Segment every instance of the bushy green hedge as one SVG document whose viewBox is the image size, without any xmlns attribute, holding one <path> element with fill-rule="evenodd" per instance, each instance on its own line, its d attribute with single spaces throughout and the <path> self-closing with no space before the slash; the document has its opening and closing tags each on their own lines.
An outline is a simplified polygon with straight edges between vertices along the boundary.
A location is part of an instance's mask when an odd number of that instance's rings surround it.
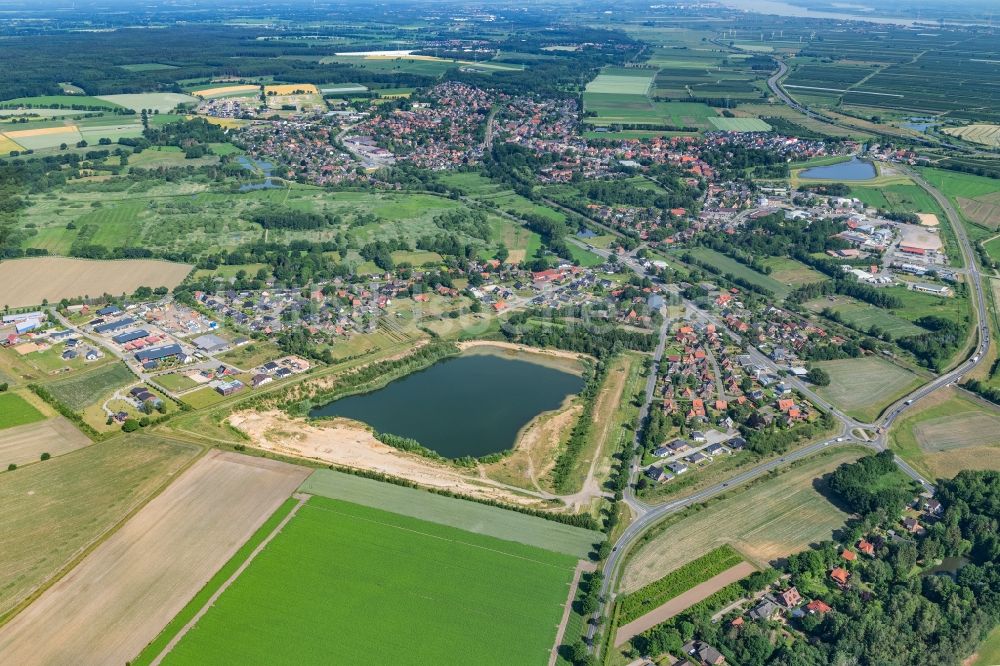
<svg viewBox="0 0 1000 666">
<path fill-rule="evenodd" d="M 618 619 L 620 623 L 626 623 L 638 618 L 673 598 L 703 582 L 727 570 L 743 561 L 743 557 L 729 545 L 724 545 L 686 564 L 654 582 L 622 598 L 619 602 Z"/>
</svg>

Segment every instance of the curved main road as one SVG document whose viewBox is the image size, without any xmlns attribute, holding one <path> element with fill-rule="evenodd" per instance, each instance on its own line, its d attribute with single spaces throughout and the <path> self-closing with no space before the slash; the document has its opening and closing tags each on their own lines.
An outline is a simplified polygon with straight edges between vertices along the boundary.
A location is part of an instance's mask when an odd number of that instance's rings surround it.
<svg viewBox="0 0 1000 666">
<path fill-rule="evenodd" d="M 594 615 L 588 630 L 588 639 L 591 643 L 596 632 L 596 622 L 611 602 L 610 593 L 616 583 L 618 571 L 628 551 L 645 532 L 666 517 L 691 505 L 699 503 L 787 464 L 807 457 L 829 446 L 849 443 L 865 445 L 879 451 L 887 449 L 886 439 L 888 430 L 904 411 L 925 396 L 952 383 L 984 361 L 990 344 L 989 329 L 981 276 L 974 253 L 960 218 L 950 201 L 913 170 L 903 168 L 915 182 L 932 195 L 945 213 L 958 241 L 966 267 L 965 272 L 972 287 L 970 294 L 974 301 L 978 342 L 971 357 L 948 372 L 918 388 L 889 407 L 875 423 L 869 424 L 858 422 L 815 394 L 799 381 L 790 379 L 797 388 L 834 416 L 841 425 L 841 431 L 837 437 L 803 447 L 781 457 L 740 472 L 727 480 L 675 501 L 655 506 L 647 505 L 634 495 L 633 485 L 640 468 L 640 457 L 635 455 L 631 463 L 629 483 L 624 492 L 624 500 L 638 516 L 617 540 L 602 570 L 604 577 L 601 591 L 602 607 Z M 652 401 L 658 365 L 662 357 L 669 321 L 665 321 L 660 331 L 660 338 L 654 357 L 654 365 L 647 383 L 645 401 L 639 417 L 644 418 Z M 897 467 L 932 493 L 934 487 L 903 460 L 895 456 Z M 873 430 L 877 435 L 874 440 L 863 442 L 853 439 L 851 433 L 854 428 Z M 685 301 L 690 312 L 720 326 L 719 322 L 710 314 Z M 626 263 L 641 276 L 648 272 L 633 256 L 627 256 Z M 750 345 L 750 352 L 753 360 L 775 367 L 768 358 Z M 769 80 L 770 85 L 784 74 L 785 68 L 782 62 L 782 69 Z M 799 107 L 781 92 L 779 96 L 792 106 Z M 610 252 L 588 248 L 592 252 L 605 256 Z M 736 340 L 740 338 L 726 329 Z"/>
</svg>

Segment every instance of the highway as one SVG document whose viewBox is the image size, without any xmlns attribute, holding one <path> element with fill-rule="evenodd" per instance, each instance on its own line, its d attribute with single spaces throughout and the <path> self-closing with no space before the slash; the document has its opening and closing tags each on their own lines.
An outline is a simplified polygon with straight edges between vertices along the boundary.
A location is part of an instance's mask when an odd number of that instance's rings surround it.
<svg viewBox="0 0 1000 666">
<path fill-rule="evenodd" d="M 600 649 L 593 642 L 598 620 L 609 609 L 620 568 L 629 550 L 646 531 L 668 516 L 687 507 L 707 500 L 780 467 L 805 458 L 827 447 L 848 444 L 860 444 L 878 451 L 887 450 L 887 432 L 900 415 L 924 397 L 943 387 L 958 381 L 963 375 L 985 361 L 990 342 L 989 329 L 981 276 L 972 247 L 958 214 L 948 199 L 911 169 L 903 168 L 907 175 L 934 197 L 945 213 L 958 241 L 963 258 L 974 304 L 977 343 L 971 356 L 952 369 L 918 388 L 887 408 L 876 422 L 868 424 L 857 421 L 811 391 L 804 383 L 792 378 L 785 379 L 818 406 L 833 415 L 841 426 L 840 433 L 830 439 L 805 446 L 783 456 L 742 471 L 722 482 L 675 501 L 653 506 L 644 503 L 635 496 L 633 488 L 640 466 L 640 455 L 632 458 L 630 473 L 630 482 L 624 492 L 624 500 L 637 517 L 616 541 L 602 569 L 604 577 L 601 593 L 602 604 L 588 626 L 587 637 L 592 649 Z M 656 370 L 663 353 L 665 338 L 670 322 L 669 317 L 661 327 L 651 375 L 647 383 L 645 400 L 640 413 L 640 425 L 647 414 L 653 398 Z M 687 314 L 715 324 L 736 340 L 741 340 L 713 315 L 684 300 Z M 898 468 L 929 492 L 934 492 L 934 487 L 899 456 L 893 456 Z M 626 265 L 641 276 L 649 276 L 649 272 L 632 252 L 622 258 Z M 777 365 L 750 344 L 747 351 L 755 362 L 777 370 Z M 854 429 L 861 429 L 875 433 L 875 438 L 864 441 L 853 438 Z M 606 258 L 611 252 L 587 246 L 588 250 Z M 769 84 L 781 77 L 785 68 L 782 62 L 782 69 L 769 80 Z M 781 97 L 792 106 L 799 108 L 781 92 Z"/>
</svg>

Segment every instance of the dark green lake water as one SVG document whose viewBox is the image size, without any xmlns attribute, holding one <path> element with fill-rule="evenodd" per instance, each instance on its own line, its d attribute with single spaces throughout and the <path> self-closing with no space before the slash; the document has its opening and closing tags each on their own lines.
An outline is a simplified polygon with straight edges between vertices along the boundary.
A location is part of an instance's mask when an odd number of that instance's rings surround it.
<svg viewBox="0 0 1000 666">
<path fill-rule="evenodd" d="M 344 417 L 363 422 L 380 431 L 411 438 L 446 457 L 481 456 L 512 448 L 519 430 L 540 413 L 558 408 L 568 396 L 579 392 L 584 384 L 580 376 L 533 362 L 490 354 L 467 354 L 439 362 L 427 369 L 404 377 L 368 394 L 350 396 L 314 409 L 309 414 L 314 417 Z"/>
</svg>

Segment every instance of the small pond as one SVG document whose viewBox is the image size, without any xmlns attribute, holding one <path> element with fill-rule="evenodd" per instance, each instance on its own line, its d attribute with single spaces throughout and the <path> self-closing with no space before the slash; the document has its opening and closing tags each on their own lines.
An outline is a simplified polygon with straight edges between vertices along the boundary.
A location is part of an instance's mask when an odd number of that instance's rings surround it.
<svg viewBox="0 0 1000 666">
<path fill-rule="evenodd" d="M 954 577 L 958 570 L 968 563 L 968 559 L 963 557 L 945 557 L 941 563 L 931 568 L 924 571 L 921 575 L 925 576 L 938 575 L 945 575 Z"/>
<path fill-rule="evenodd" d="M 831 165 L 809 168 L 799 173 L 799 179 L 809 179 L 843 181 L 859 181 L 870 180 L 876 177 L 877 171 L 871 162 L 852 157 L 851 160 Z"/>
<path fill-rule="evenodd" d="M 424 370 L 406 376 L 370 393 L 349 396 L 312 410 L 311 417 L 343 417 L 366 423 L 378 431 L 411 438 L 446 457 L 483 456 L 512 448 L 521 429 L 538 414 L 559 408 L 568 396 L 578 393 L 585 386 L 582 377 L 552 364 L 526 360 L 532 356 L 494 353 L 473 350 L 439 362 Z"/>
</svg>

